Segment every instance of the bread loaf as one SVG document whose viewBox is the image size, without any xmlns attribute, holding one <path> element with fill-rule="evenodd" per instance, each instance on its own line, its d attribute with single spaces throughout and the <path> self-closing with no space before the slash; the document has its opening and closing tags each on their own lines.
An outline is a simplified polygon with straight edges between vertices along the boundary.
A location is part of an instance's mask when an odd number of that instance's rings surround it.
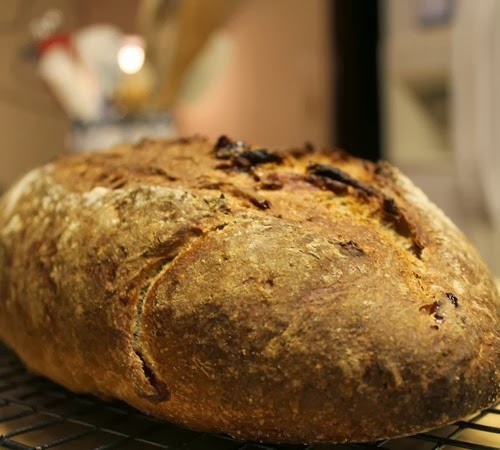
<svg viewBox="0 0 500 450">
<path fill-rule="evenodd" d="M 202 138 L 144 142 L 99 153 L 64 156 L 24 176 L 0 201 L 0 337 L 33 370 L 75 391 L 123 400 L 144 412 L 198 430 L 226 433 L 241 439 L 296 443 L 367 441 L 409 434 L 446 424 L 494 404 L 500 398 L 500 304 L 495 282 L 468 239 L 407 178 L 387 163 L 372 164 L 339 151 L 316 151 L 310 146 L 282 151 L 254 147 L 222 137 L 214 144 Z"/>
</svg>

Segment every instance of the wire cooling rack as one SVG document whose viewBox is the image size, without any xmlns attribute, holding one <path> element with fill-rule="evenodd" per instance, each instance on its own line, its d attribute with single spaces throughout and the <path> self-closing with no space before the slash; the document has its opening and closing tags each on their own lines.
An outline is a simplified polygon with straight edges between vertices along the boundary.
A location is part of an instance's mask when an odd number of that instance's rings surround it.
<svg viewBox="0 0 500 450">
<path fill-rule="evenodd" d="M 95 398 L 72 393 L 45 379 L 29 373 L 12 353 L 0 345 L 0 449 L 24 450 L 28 449 L 83 450 L 97 449 L 152 450 L 158 449 L 181 450 L 347 450 L 351 449 L 434 450 L 440 449 L 453 450 L 464 449 L 487 450 L 500 450 L 500 407 L 489 409 L 469 419 L 444 428 L 406 438 L 366 444 L 298 446 L 282 445 L 267 445 L 237 441 L 225 436 L 194 432 L 168 424 L 142 414 L 120 403 L 104 403 Z"/>
</svg>

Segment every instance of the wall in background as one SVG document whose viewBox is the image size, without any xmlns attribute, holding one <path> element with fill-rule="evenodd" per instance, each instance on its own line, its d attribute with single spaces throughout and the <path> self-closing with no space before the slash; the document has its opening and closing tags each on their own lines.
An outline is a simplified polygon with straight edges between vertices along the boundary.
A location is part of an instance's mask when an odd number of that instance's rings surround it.
<svg viewBox="0 0 500 450">
<path fill-rule="evenodd" d="M 34 60 L 23 55 L 23 51 L 31 42 L 29 23 L 32 18 L 40 16 L 49 7 L 58 7 L 66 15 L 69 25 L 75 22 L 71 4 L 63 0 L 46 2 L 40 1 L 6 0 L 2 2 L 2 17 L 0 25 L 0 46 L 2 57 L 0 61 L 0 133 L 2 137 L 0 151 L 0 188 L 9 184 L 28 168 L 48 160 L 62 148 L 66 126 L 66 121 L 36 75 Z"/>
<path fill-rule="evenodd" d="M 383 118 L 384 156 L 399 167 L 411 178 L 462 228 L 466 227 L 465 218 L 461 209 L 459 191 L 454 164 L 454 155 L 451 140 L 450 105 L 451 75 L 451 38 L 453 18 L 453 9 L 447 19 L 444 15 L 442 22 L 425 20 L 423 14 L 427 6 L 445 2 L 431 2 L 419 0 L 386 0 L 382 4 L 381 17 L 383 24 L 382 44 L 380 54 L 380 69 L 384 99 Z"/>
<path fill-rule="evenodd" d="M 31 168 L 48 161 L 63 150 L 68 123 L 38 77 L 34 59 L 27 56 L 25 50 L 31 42 L 29 24 L 32 19 L 39 17 L 50 8 L 60 9 L 65 17 L 65 22 L 70 29 L 97 21 L 111 20 L 127 31 L 132 31 L 135 21 L 134 16 L 137 0 L 76 1 L 60 0 L 2 0 L 1 5 L 0 30 L 0 48 L 2 57 L 0 59 L 0 190 L 4 189 L 23 173 Z"/>
</svg>

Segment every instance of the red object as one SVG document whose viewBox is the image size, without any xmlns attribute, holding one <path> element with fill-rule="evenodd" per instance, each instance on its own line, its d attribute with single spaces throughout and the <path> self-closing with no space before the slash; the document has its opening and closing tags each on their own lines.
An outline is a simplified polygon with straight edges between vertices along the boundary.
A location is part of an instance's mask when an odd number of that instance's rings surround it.
<svg viewBox="0 0 500 450">
<path fill-rule="evenodd" d="M 38 42 L 38 53 L 42 56 L 51 48 L 55 46 L 61 46 L 66 48 L 70 53 L 74 53 L 74 50 L 71 33 L 65 33 L 63 34 L 59 34 L 53 35 L 49 37 Z"/>
</svg>

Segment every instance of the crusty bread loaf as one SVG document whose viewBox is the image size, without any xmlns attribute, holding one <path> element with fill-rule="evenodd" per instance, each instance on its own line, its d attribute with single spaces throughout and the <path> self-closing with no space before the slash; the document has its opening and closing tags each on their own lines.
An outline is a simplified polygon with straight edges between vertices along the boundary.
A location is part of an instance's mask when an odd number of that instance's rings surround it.
<svg viewBox="0 0 500 450">
<path fill-rule="evenodd" d="M 215 145 L 200 137 L 167 142 L 151 141 L 106 152 L 63 157 L 28 174 L 3 197 L 0 204 L 0 338 L 17 353 L 28 367 L 75 391 L 121 399 L 147 413 L 199 430 L 222 432 L 244 439 L 285 442 L 364 441 L 413 433 L 451 422 L 495 403 L 500 394 L 500 303 L 495 284 L 481 259 L 460 231 L 402 174 L 386 163 L 374 164 L 354 158 L 341 151 L 319 152 L 308 146 L 281 152 L 254 148 L 221 137 Z"/>
</svg>

